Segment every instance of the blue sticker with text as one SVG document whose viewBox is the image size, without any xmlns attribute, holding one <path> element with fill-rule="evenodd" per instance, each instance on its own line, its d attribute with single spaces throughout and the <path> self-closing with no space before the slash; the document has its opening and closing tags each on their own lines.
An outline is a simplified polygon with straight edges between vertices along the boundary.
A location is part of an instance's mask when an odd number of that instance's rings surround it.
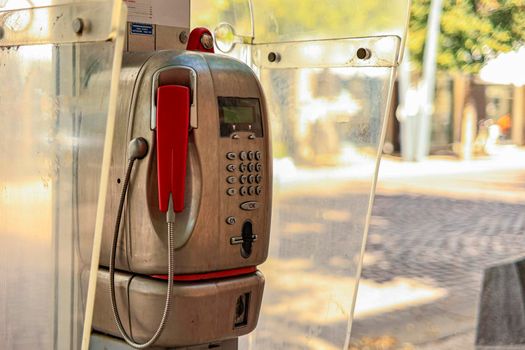
<svg viewBox="0 0 525 350">
<path fill-rule="evenodd" d="M 131 34 L 148 35 L 153 35 L 153 25 L 149 24 L 133 23 L 131 25 Z"/>
</svg>

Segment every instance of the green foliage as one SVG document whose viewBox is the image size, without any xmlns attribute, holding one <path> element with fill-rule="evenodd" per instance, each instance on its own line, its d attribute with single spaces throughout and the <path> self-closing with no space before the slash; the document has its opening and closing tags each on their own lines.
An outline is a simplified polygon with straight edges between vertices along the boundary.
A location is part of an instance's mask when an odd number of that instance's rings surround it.
<svg viewBox="0 0 525 350">
<path fill-rule="evenodd" d="M 437 60 L 439 70 L 460 71 L 467 73 L 477 73 L 486 61 L 501 52 L 507 52 L 520 46 L 524 43 L 525 35 L 525 0 L 443 0 L 443 12 L 441 22 L 440 49 Z M 417 67 L 421 69 L 426 35 L 426 28 L 431 0 L 412 0 L 411 18 L 409 26 L 410 30 L 408 45 L 413 59 L 416 63 Z"/>
</svg>

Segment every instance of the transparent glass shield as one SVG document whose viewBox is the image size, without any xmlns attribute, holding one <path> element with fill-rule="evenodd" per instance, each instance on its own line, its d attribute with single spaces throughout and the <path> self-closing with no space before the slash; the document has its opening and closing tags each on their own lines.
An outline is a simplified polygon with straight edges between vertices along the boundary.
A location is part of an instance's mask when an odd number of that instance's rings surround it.
<svg viewBox="0 0 525 350">
<path fill-rule="evenodd" d="M 395 71 L 391 64 L 380 67 L 343 66 L 315 68 L 307 67 L 302 59 L 295 67 L 283 57 L 286 68 L 271 68 L 265 65 L 258 67 L 261 81 L 265 91 L 271 119 L 274 161 L 274 187 L 270 255 L 268 261 L 260 267 L 267 280 L 259 323 L 255 332 L 242 341 L 242 349 L 347 349 L 354 305 L 374 191 L 379 152 L 382 147 L 383 133 Z M 304 52 L 313 43 L 303 43 Z"/>
<path fill-rule="evenodd" d="M 219 43 L 227 42 L 226 46 L 242 43 L 255 44 L 292 42 L 297 41 L 385 36 L 396 36 L 403 40 L 406 38 L 410 4 L 410 0 L 393 0 L 389 1 L 377 0 L 360 1 L 356 0 L 330 0 L 321 2 L 313 0 L 191 0 L 191 27 L 202 26 L 207 27 L 215 33 Z M 399 53 L 399 62 L 403 51 Z"/>
<path fill-rule="evenodd" d="M 324 1 L 245 1 L 193 0 L 192 5 L 192 26 L 207 26 L 215 33 L 217 49 L 245 61 L 258 74 L 265 92 L 271 121 L 274 164 L 273 206 L 270 254 L 266 263 L 259 267 L 267 279 L 259 322 L 255 332 L 241 339 L 240 349 L 348 349 L 352 317 L 363 258 L 379 162 L 386 126 L 385 120 L 391 104 L 394 80 L 403 50 L 409 11 L 409 0 L 359 2 L 352 0 Z M 249 19 L 232 16 L 241 5 L 251 9 L 251 35 L 246 24 Z M 207 16 L 206 7 L 215 15 Z M 242 31 L 235 27 L 242 22 Z"/>
<path fill-rule="evenodd" d="M 0 344 L 2 349 L 81 349 L 84 329 L 90 330 L 94 288 L 82 288 L 80 278 L 85 272 L 95 277 L 97 267 L 112 137 L 117 85 L 121 62 L 126 11 L 121 0 L 107 1 L 50 1 L 0 0 L 0 113 L 1 117 L 0 160 L 2 166 L 0 172 Z M 83 178 L 89 178 L 90 186 L 78 187 Z M 89 232 L 87 239 L 80 240 L 79 231 Z"/>
</svg>

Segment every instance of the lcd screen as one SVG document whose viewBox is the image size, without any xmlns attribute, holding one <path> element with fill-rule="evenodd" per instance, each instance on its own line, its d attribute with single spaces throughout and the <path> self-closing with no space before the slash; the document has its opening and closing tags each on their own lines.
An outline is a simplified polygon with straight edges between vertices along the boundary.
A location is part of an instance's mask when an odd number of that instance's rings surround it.
<svg viewBox="0 0 525 350">
<path fill-rule="evenodd" d="M 232 124 L 245 123 L 253 123 L 255 118 L 254 108 L 250 106 L 222 106 L 222 110 L 224 117 L 224 123 Z"/>
</svg>

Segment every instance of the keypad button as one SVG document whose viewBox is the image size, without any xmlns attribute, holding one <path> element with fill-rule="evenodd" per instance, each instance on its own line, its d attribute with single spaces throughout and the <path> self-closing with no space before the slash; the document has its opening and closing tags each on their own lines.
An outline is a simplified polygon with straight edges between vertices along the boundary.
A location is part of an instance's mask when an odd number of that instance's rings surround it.
<svg viewBox="0 0 525 350">
<path fill-rule="evenodd" d="M 256 181 L 257 183 L 261 183 L 262 179 L 262 176 L 261 175 L 257 175 L 256 177 Z"/>
<path fill-rule="evenodd" d="M 240 160 L 246 160 L 247 158 L 247 152 L 245 151 L 241 151 L 239 155 Z"/>
<path fill-rule="evenodd" d="M 236 183 L 237 180 L 236 177 L 232 176 L 227 177 L 227 183 L 232 184 Z"/>
<path fill-rule="evenodd" d="M 260 151 L 256 151 L 255 154 L 255 159 L 257 160 L 261 160 L 262 154 Z"/>
<path fill-rule="evenodd" d="M 250 163 L 249 162 L 248 167 L 249 172 L 254 172 L 255 170 L 255 165 L 254 163 Z"/>
<path fill-rule="evenodd" d="M 263 166 L 259 163 L 258 162 L 255 166 L 255 168 L 257 172 L 261 171 L 262 167 Z"/>
<path fill-rule="evenodd" d="M 248 180 L 249 183 L 252 184 L 254 183 L 256 179 L 255 175 L 249 175 Z"/>
<path fill-rule="evenodd" d="M 242 186 L 239 191 L 240 195 L 243 196 L 247 195 L 248 191 L 246 187 Z"/>
<path fill-rule="evenodd" d="M 242 163 L 241 163 L 239 167 L 239 170 L 242 172 L 246 172 L 248 168 L 248 166 L 246 164 Z"/>
<path fill-rule="evenodd" d="M 257 186 L 255 190 L 256 195 L 260 195 L 262 191 L 262 187 L 261 186 Z"/>
<path fill-rule="evenodd" d="M 254 187 L 252 186 L 251 185 L 248 189 L 249 196 L 250 195 L 254 195 L 256 191 Z"/>
<path fill-rule="evenodd" d="M 253 151 L 249 151 L 248 154 L 248 159 L 250 160 L 254 160 L 255 157 L 255 153 Z"/>
<path fill-rule="evenodd" d="M 245 184 L 247 182 L 248 178 L 246 175 L 241 175 L 239 179 L 239 180 L 241 184 Z"/>
<path fill-rule="evenodd" d="M 236 158 L 236 154 L 232 152 L 228 152 L 226 155 L 226 158 L 229 160 L 235 160 Z"/>
<path fill-rule="evenodd" d="M 232 196 L 236 194 L 236 192 L 235 188 L 228 188 L 226 192 L 229 196 Z"/>
<path fill-rule="evenodd" d="M 260 207 L 260 203 L 255 201 L 247 201 L 249 202 L 244 202 L 240 204 L 240 208 L 243 210 L 250 211 L 256 210 Z"/>
<path fill-rule="evenodd" d="M 228 164 L 226 168 L 229 172 L 234 172 L 236 170 L 236 166 L 233 164 Z"/>
<path fill-rule="evenodd" d="M 231 216 L 227 218 L 226 219 L 226 223 L 229 225 L 234 225 L 236 222 L 236 218 L 232 216 Z"/>
</svg>

